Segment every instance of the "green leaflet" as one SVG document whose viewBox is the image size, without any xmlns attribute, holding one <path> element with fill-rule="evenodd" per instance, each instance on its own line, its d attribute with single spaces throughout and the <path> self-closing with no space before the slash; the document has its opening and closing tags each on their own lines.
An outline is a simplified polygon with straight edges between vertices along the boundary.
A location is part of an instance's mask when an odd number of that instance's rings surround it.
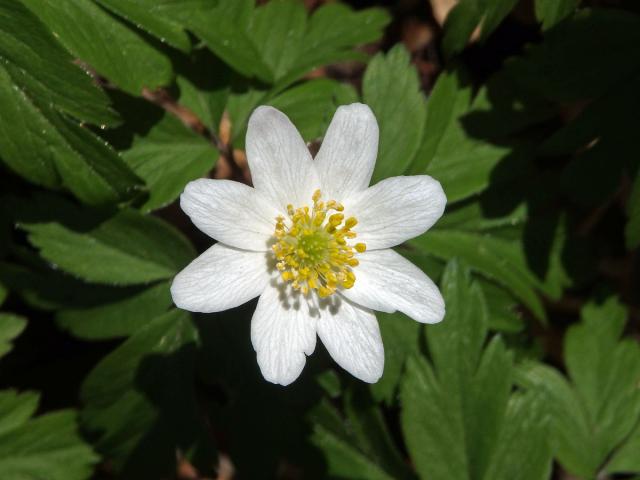
<svg viewBox="0 0 640 480">
<path fill-rule="evenodd" d="M 571 327 L 566 335 L 564 345 L 564 355 L 570 382 L 552 367 L 535 364 L 526 364 L 522 369 L 520 381 L 527 387 L 543 392 L 547 398 L 546 405 L 552 417 L 551 442 L 557 458 L 568 471 L 583 477 L 593 477 L 603 469 L 613 472 L 637 471 L 634 462 L 628 453 L 637 442 L 634 427 L 640 419 L 640 391 L 638 387 L 640 376 L 640 348 L 635 340 L 629 339 L 620 339 L 626 320 L 626 310 L 612 298 L 601 305 L 589 304 L 583 310 L 581 323 Z"/>
<path fill-rule="evenodd" d="M 188 313 L 177 310 L 173 310 L 150 321 L 98 364 L 84 382 L 81 395 L 85 406 L 82 412 L 82 425 L 98 434 L 97 450 L 113 459 L 115 468 L 123 478 L 155 479 L 174 473 L 176 465 L 175 453 L 178 448 L 204 473 L 213 469 L 214 448 L 199 413 L 193 389 L 194 359 L 198 338 Z"/>
<path fill-rule="evenodd" d="M 186 52 L 190 51 L 191 43 L 188 36 L 181 26 L 173 19 L 157 15 L 154 9 L 159 7 L 158 2 L 143 0 L 98 0 L 98 2 L 110 10 L 158 38 L 161 42 L 165 42 L 174 47 L 182 51 Z"/>
<path fill-rule="evenodd" d="M 189 181 L 206 176 L 208 172 L 212 170 L 218 158 L 218 152 L 212 144 L 199 135 L 185 127 L 178 119 L 169 114 L 164 114 L 164 118 L 154 125 L 152 129 L 143 136 L 135 138 L 131 147 L 122 153 L 123 159 L 140 177 L 144 179 L 150 191 L 149 198 L 141 208 L 144 213 L 160 208 L 174 201 L 180 194 Z"/>
<path fill-rule="evenodd" d="M 0 58 L 4 60 L 0 70 L 0 108 L 6 121 L 0 122 L 0 157 L 12 170 L 31 182 L 50 188 L 69 190 L 84 203 L 102 205 L 128 201 L 140 194 L 141 182 L 109 146 L 100 140 L 89 130 L 68 117 L 104 126 L 114 124 L 118 117 L 108 105 L 106 96 L 92 82 L 89 76 L 72 64 L 73 58 L 59 45 L 54 37 L 33 14 L 16 2 L 2 1 L 0 5 Z"/>
<path fill-rule="evenodd" d="M 26 328 L 27 322 L 23 317 L 14 314 L 6 313 L 0 313 L 0 358 L 8 353 L 12 347 L 11 341 L 16 337 Z"/>
<path fill-rule="evenodd" d="M 408 52 L 402 46 L 397 46 L 385 55 L 379 54 L 370 62 L 363 78 L 363 101 L 371 107 L 379 123 L 380 133 L 379 150 L 372 182 L 374 183 L 387 177 L 400 175 L 406 171 L 418 149 L 422 137 L 425 114 L 425 103 L 415 68 L 411 65 Z"/>
<path fill-rule="evenodd" d="M 29 241 L 38 248 L 42 257 L 53 263 L 63 270 L 88 282 L 118 285 L 131 285 L 151 282 L 172 277 L 194 257 L 195 253 L 187 240 L 171 226 L 158 218 L 142 215 L 134 210 L 124 210 L 106 219 L 89 210 L 75 213 L 83 216 L 67 223 L 49 220 L 24 221 L 20 226 L 29 233 Z"/>
<path fill-rule="evenodd" d="M 448 265 L 442 281 L 442 287 L 448 312 L 442 324 L 427 328 L 427 340 L 432 361 L 428 362 L 423 356 L 417 355 L 409 360 L 401 388 L 402 411 L 401 416 L 404 435 L 412 458 L 421 478 L 442 479 L 510 479 L 517 470 L 518 478 L 535 479 L 547 478 L 550 468 L 551 453 L 545 442 L 548 423 L 539 401 L 533 394 L 512 394 L 512 357 L 497 336 L 484 346 L 488 321 L 486 307 L 478 285 L 470 283 L 469 272 L 454 262 Z M 531 420 L 525 421 L 519 414 L 525 409 Z M 531 468 L 518 469 L 527 463 Z"/>
<path fill-rule="evenodd" d="M 101 298 L 93 304 L 85 307 L 63 308 L 56 313 L 56 321 L 61 328 L 68 330 L 75 336 L 89 340 L 111 338 L 130 335 L 148 323 L 151 319 L 164 313 L 173 305 L 169 290 L 170 286 L 167 282 L 161 282 L 146 288 L 135 288 L 108 290 L 105 298 Z"/>
<path fill-rule="evenodd" d="M 1 0 L 0 5 L 0 56 L 4 61 L 3 65 L 14 84 L 32 95 L 42 103 L 52 105 L 58 110 L 84 121 L 99 125 L 112 125 L 118 122 L 118 117 L 109 106 L 107 96 L 92 83 L 91 78 L 77 66 L 73 64 L 73 58 L 58 42 L 53 34 L 28 10 L 19 2 L 11 0 Z"/>
<path fill-rule="evenodd" d="M 18 394 L 12 390 L 2 390 L 0 394 L 0 468 L 4 477 L 17 479 L 36 480 L 44 478 L 55 480 L 82 480 L 89 477 L 98 458 L 89 446 L 84 443 L 78 432 L 75 413 L 69 410 L 56 412 L 32 418 L 38 404 L 38 395 L 31 392 Z"/>
<path fill-rule="evenodd" d="M 476 28 L 480 28 L 480 37 L 482 41 L 486 40 L 489 36 L 516 5 L 517 0 L 460 0 L 450 11 L 446 19 L 444 27 L 443 49 L 446 56 L 450 57 L 462 51 L 466 46 Z"/>
<path fill-rule="evenodd" d="M 90 0 L 80 0 L 72 2 L 55 2 L 51 0 L 24 0 L 25 4 L 56 34 L 61 43 L 76 56 L 109 80 L 133 95 L 141 95 L 143 88 L 154 89 L 168 84 L 172 74 L 172 68 L 168 58 L 156 49 L 137 32 L 131 29 Z"/>
<path fill-rule="evenodd" d="M 346 392 L 344 399 L 344 420 L 339 412 L 326 401 L 321 402 L 309 413 L 314 425 L 311 442 L 322 451 L 327 464 L 327 474 L 338 478 L 379 479 L 410 479 L 415 478 L 403 462 L 393 442 L 381 412 L 365 388 L 352 386 Z"/>
<path fill-rule="evenodd" d="M 542 25 L 545 30 L 554 26 L 572 13 L 577 7 L 581 0 L 535 0 L 535 13 L 538 20 L 542 22 Z"/>
</svg>

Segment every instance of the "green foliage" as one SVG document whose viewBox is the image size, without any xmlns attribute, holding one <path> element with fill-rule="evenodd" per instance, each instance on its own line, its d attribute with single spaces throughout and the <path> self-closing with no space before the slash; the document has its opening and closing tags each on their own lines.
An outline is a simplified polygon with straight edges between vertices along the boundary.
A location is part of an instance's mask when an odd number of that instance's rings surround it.
<svg viewBox="0 0 640 480">
<path fill-rule="evenodd" d="M 164 206 L 175 200 L 183 190 L 183 186 L 190 181 L 203 176 L 212 169 L 218 157 L 218 152 L 204 139 L 181 124 L 179 120 L 172 116 L 165 114 L 164 118 L 153 127 L 146 135 L 135 138 L 130 149 L 123 152 L 122 156 L 125 161 L 146 183 L 150 190 L 149 197 L 142 207 L 142 211 L 147 212 Z"/>
<path fill-rule="evenodd" d="M 486 346 L 488 317 L 486 305 L 478 284 L 470 282 L 469 272 L 455 262 L 445 269 L 442 286 L 448 309 L 444 324 L 427 329 L 427 340 L 432 361 L 428 362 L 423 356 L 414 356 L 409 362 L 402 386 L 401 400 L 403 408 L 401 418 L 407 444 L 421 478 L 440 479 L 469 479 L 473 478 L 502 479 L 519 478 L 536 479 L 547 478 L 550 470 L 551 453 L 545 442 L 548 426 L 548 418 L 542 408 L 543 404 L 536 393 L 512 392 L 513 360 L 500 338 L 495 336 Z"/>
<path fill-rule="evenodd" d="M 572 0 L 459 0 L 439 29 L 423 3 L 390 8 L 364 8 L 357 1 L 305 2 L 294 0 L 0 0 L 0 325 L 0 382 L 18 389 L 0 390 L 0 478 L 23 480 L 142 479 L 174 478 L 196 468 L 198 478 L 221 476 L 230 461 L 238 478 L 320 478 L 460 480 L 547 480 L 565 475 L 586 479 L 640 476 L 640 349 L 638 345 L 638 247 L 640 243 L 640 166 L 636 143 L 640 135 L 640 15 L 632 1 L 603 2 Z M 178 198 L 188 182 L 202 177 L 251 181 L 243 151 L 248 119 L 256 106 L 271 105 L 286 113 L 315 153 L 338 106 L 358 102 L 371 106 L 381 131 L 373 183 L 398 175 L 430 175 L 441 183 L 448 201 L 444 215 L 428 232 L 395 248 L 439 284 L 447 302 L 443 323 L 423 326 L 400 313 L 377 313 L 385 354 L 384 375 L 375 385 L 362 384 L 336 368 L 319 341 L 299 380 L 285 389 L 263 382 L 249 337 L 254 301 L 233 310 L 200 316 L 174 309 L 170 291 L 172 277 L 212 243 L 180 210 Z"/>
<path fill-rule="evenodd" d="M 173 310 L 149 322 L 99 363 L 86 379 L 82 389 L 82 399 L 86 405 L 82 413 L 87 428 L 98 433 L 97 450 L 112 459 L 115 467 L 124 478 L 160 478 L 175 470 L 175 453 L 177 448 L 206 472 L 213 468 L 215 458 L 210 439 L 198 414 L 196 400 L 192 389 L 194 356 L 198 338 L 188 313 Z M 183 412 L 179 418 L 169 413 Z"/>
<path fill-rule="evenodd" d="M 323 402 L 315 408 L 311 414 L 315 425 L 311 441 L 324 452 L 328 465 L 328 474 L 339 478 L 378 479 L 407 479 L 414 478 L 404 463 L 394 444 L 385 424 L 380 410 L 363 388 L 351 388 L 346 393 L 344 399 L 344 414 L 346 418 L 342 419 L 340 413 L 327 402 Z M 350 428 L 345 428 L 345 422 Z"/>
<path fill-rule="evenodd" d="M 479 92 L 474 98 L 471 85 L 465 85 L 464 75 L 459 69 L 441 74 L 428 102 L 422 145 L 416 155 L 411 169 L 412 173 L 426 173 L 438 179 L 442 183 L 450 202 L 461 200 L 484 190 L 490 184 L 492 172 L 499 162 L 509 156 L 512 152 L 509 146 L 497 145 L 469 136 L 463 124 L 463 119 L 473 111 L 489 107 L 489 103 L 484 91 Z"/>
<path fill-rule="evenodd" d="M 17 315 L 5 313 L 0 313 L 0 358 L 11 350 L 11 341 L 23 331 L 27 323 L 25 319 Z"/>
<path fill-rule="evenodd" d="M 159 40 L 168 44 L 184 52 L 188 52 L 192 46 L 188 36 L 181 25 L 169 16 L 161 16 L 154 10 L 162 8 L 162 2 L 147 1 L 117 0 L 99 0 L 99 3 L 116 14 L 121 16 L 129 22 L 135 24 L 148 33 L 154 36 Z"/>
<path fill-rule="evenodd" d="M 38 402 L 38 395 L 30 392 L 19 394 L 12 390 L 0 391 L 0 469 L 6 478 L 33 480 L 45 478 L 53 480 L 72 480 L 88 478 L 98 458 L 82 440 L 78 433 L 75 414 L 70 411 L 61 411 L 34 418 L 30 418 L 36 410 Z"/>
<path fill-rule="evenodd" d="M 535 0 L 535 14 L 537 19 L 542 22 L 542 25 L 545 30 L 552 27 L 571 14 L 579 4 L 580 0 Z"/>
<path fill-rule="evenodd" d="M 104 339 L 131 335 L 137 330 L 147 324 L 150 318 L 154 318 L 166 312 L 172 305 L 168 282 L 160 282 L 154 285 L 147 287 L 120 288 L 111 290 L 100 290 L 98 297 L 86 306 L 76 305 L 70 308 L 63 308 L 57 312 L 56 319 L 61 328 L 68 330 L 77 337 L 88 339 Z"/>
<path fill-rule="evenodd" d="M 90 0 L 83 0 L 61 3 L 50 0 L 39 1 L 25 0 L 23 1 L 56 35 L 60 42 L 75 56 L 122 89 L 134 95 L 140 95 L 144 87 L 152 89 L 168 84 L 173 73 L 169 59 L 155 48 L 139 33 L 129 28 Z"/>
<path fill-rule="evenodd" d="M 620 339 L 626 322 L 626 309 L 613 299 L 609 299 L 602 306 L 588 305 L 583 310 L 581 323 L 570 328 L 564 340 L 564 353 L 570 382 L 553 368 L 538 364 L 527 364 L 521 369 L 522 383 L 532 389 L 543 392 L 546 397 L 546 404 L 552 417 L 551 444 L 558 459 L 568 471 L 585 478 L 593 478 L 603 470 L 611 472 L 637 472 L 637 455 L 630 454 L 637 440 L 632 431 L 640 420 L 640 348 L 634 339 Z"/>
<path fill-rule="evenodd" d="M 92 221 L 90 211 L 72 213 L 84 216 L 84 222 L 78 223 L 78 217 L 74 218 L 74 224 L 52 221 L 37 221 L 20 223 L 21 228 L 28 232 L 30 243 L 39 249 L 41 256 L 67 272 L 89 282 L 123 285 L 146 283 L 171 277 L 187 264 L 194 255 L 192 248 L 185 238 L 169 225 L 154 217 L 144 216 L 134 210 L 123 210 L 104 221 L 99 217 Z"/>
<path fill-rule="evenodd" d="M 414 67 L 410 65 L 409 53 L 402 46 L 396 46 L 385 56 L 379 55 L 372 59 L 363 78 L 363 101 L 369 105 L 380 120 L 379 124 L 380 132 L 379 150 L 373 182 L 405 172 L 412 160 L 419 146 L 425 117 L 425 99 L 419 88 L 419 81 Z"/>
<path fill-rule="evenodd" d="M 446 18 L 443 42 L 443 49 L 446 56 L 451 57 L 464 49 L 475 30 L 479 29 L 481 40 L 485 40 L 510 12 L 518 0 L 461 0 L 451 10 Z"/>
<path fill-rule="evenodd" d="M 7 0 L 0 3 L 0 30 L 3 40 L 0 45 L 0 56 L 4 60 L 0 72 L 0 106 L 7 121 L 0 124 L 0 156 L 12 170 L 29 180 L 50 188 L 64 188 L 69 190 L 85 203 L 94 204 L 116 203 L 130 199 L 140 186 L 140 181 L 113 151 L 92 133 L 64 116 L 68 114 L 82 120 L 97 124 L 113 124 L 117 117 L 107 103 L 105 95 L 92 84 L 90 78 L 70 62 L 72 58 L 57 42 L 51 33 L 21 4 Z"/>
</svg>

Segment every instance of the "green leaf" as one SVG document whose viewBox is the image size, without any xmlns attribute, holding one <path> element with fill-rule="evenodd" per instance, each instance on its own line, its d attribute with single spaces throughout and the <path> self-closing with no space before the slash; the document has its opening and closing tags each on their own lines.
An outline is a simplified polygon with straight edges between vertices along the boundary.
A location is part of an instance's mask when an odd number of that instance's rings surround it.
<svg viewBox="0 0 640 480">
<path fill-rule="evenodd" d="M 2 390 L 0 393 L 0 436 L 20 426 L 29 420 L 35 413 L 37 409 L 39 401 L 39 394 L 32 392 L 27 392 L 19 394 L 16 390 Z"/>
<path fill-rule="evenodd" d="M 509 333 L 516 333 L 523 330 L 525 326 L 525 322 L 522 314 L 519 310 L 517 301 L 503 288 L 490 281 L 479 279 L 479 283 L 486 301 L 489 314 L 489 327 L 491 330 Z"/>
<path fill-rule="evenodd" d="M 178 23 L 169 18 L 158 15 L 154 12 L 154 6 L 158 3 L 152 0 L 96 0 L 102 5 L 131 23 L 151 34 L 161 41 L 166 43 L 186 53 L 190 51 L 191 43 L 187 34 Z"/>
<path fill-rule="evenodd" d="M 385 357 L 383 377 L 376 383 L 371 385 L 371 391 L 374 398 L 379 401 L 383 401 L 388 404 L 394 404 L 396 392 L 407 358 L 419 351 L 419 336 L 421 331 L 420 324 L 400 313 L 389 314 L 381 312 L 376 312 L 383 340 Z"/>
<path fill-rule="evenodd" d="M 298 79 L 308 72 L 324 65 L 347 60 L 366 60 L 366 56 L 352 49 L 356 47 L 377 40 L 382 36 L 383 30 L 390 21 L 390 17 L 386 11 L 378 8 L 372 8 L 355 11 L 348 6 L 341 3 L 331 2 L 323 5 L 315 11 L 309 20 L 306 33 L 301 43 L 306 48 L 299 48 L 296 60 L 287 73 L 280 78 L 276 85 L 276 89 L 280 89 Z"/>
<path fill-rule="evenodd" d="M 326 465 L 326 474 L 331 478 L 342 478 L 386 480 L 404 478 L 411 478 L 405 467 L 401 463 L 397 452 L 391 441 L 378 408 L 362 393 L 356 396 L 350 391 L 345 400 L 345 407 L 347 419 L 343 419 L 338 411 L 324 400 L 310 414 L 313 425 L 313 432 L 311 436 L 311 442 L 322 451 Z M 365 402 L 356 406 L 355 402 Z"/>
<path fill-rule="evenodd" d="M 488 330 L 488 320 L 485 300 L 477 284 L 472 284 L 469 269 L 460 265 L 459 261 L 454 260 L 447 265 L 441 281 L 441 287 L 447 308 L 445 322 L 426 330 L 427 339 L 434 365 L 439 372 L 451 374 L 452 378 L 468 376 L 477 368 L 478 361 Z"/>
<path fill-rule="evenodd" d="M 37 407 L 38 397 L 35 393 L 16 394 L 14 390 L 0 391 L 0 470 L 5 478 L 32 480 L 83 480 L 91 476 L 97 457 L 93 452 L 82 440 L 78 432 L 75 413 L 71 411 L 61 411 L 30 419 Z"/>
<path fill-rule="evenodd" d="M 525 226 L 528 216 L 528 207 L 523 203 L 518 204 L 509 212 L 504 215 L 496 216 L 491 215 L 490 210 L 484 204 L 490 202 L 494 192 L 488 193 L 471 202 L 460 202 L 447 208 L 446 214 L 438 220 L 437 227 L 448 230 L 458 230 L 471 232 L 496 233 L 503 231 L 509 228 Z M 501 192 L 497 192 L 500 199 L 504 198 Z"/>
<path fill-rule="evenodd" d="M 574 12 L 581 0 L 535 0 L 535 13 L 536 17 L 542 24 L 543 29 L 546 30 L 554 26 Z"/>
<path fill-rule="evenodd" d="M 247 28 L 254 10 L 253 1 L 220 0 L 217 5 L 202 10 L 184 14 L 177 14 L 181 23 L 199 37 L 213 53 L 238 72 L 249 77 L 255 77 L 262 81 L 269 82 L 273 80 L 273 73 L 263 60 L 259 49 L 252 40 L 252 36 Z M 211 27 L 215 24 L 215 28 Z"/>
<path fill-rule="evenodd" d="M 230 94 L 226 107 L 231 124 L 232 132 L 232 143 L 237 148 L 243 148 L 248 120 L 254 109 L 268 100 L 272 92 L 261 88 L 256 88 L 252 86 L 247 86 L 245 88 Z"/>
<path fill-rule="evenodd" d="M 27 231 L 30 243 L 39 249 L 42 257 L 54 264 L 59 268 L 88 282 L 121 285 L 131 285 L 151 282 L 172 277 L 194 257 L 195 253 L 188 241 L 175 229 L 160 219 L 149 216 L 144 216 L 133 210 L 124 210 L 107 219 L 95 218 L 91 224 L 87 224 L 87 219 L 91 222 L 91 212 L 76 212 L 84 217 L 84 223 L 61 223 L 57 221 L 36 221 L 20 223 L 20 227 Z"/>
<path fill-rule="evenodd" d="M 409 242 L 428 254 L 446 260 L 458 257 L 476 271 L 489 279 L 498 283 L 506 288 L 518 299 L 523 303 L 541 320 L 545 319 L 545 310 L 535 289 L 544 287 L 541 281 L 529 270 L 521 244 L 486 233 L 471 233 L 455 230 L 441 229 L 435 229 L 422 236 Z"/>
<path fill-rule="evenodd" d="M 107 97 L 93 85 L 91 79 L 72 63 L 73 58 L 62 48 L 36 17 L 19 3 L 3 0 L 0 5 L 0 58 L 4 60 L 0 70 L 0 108 L 6 121 L 0 122 L 0 156 L 11 169 L 28 180 L 49 188 L 67 188 L 83 201 L 92 204 L 104 204 L 125 201 L 136 195 L 140 181 L 113 151 L 86 129 L 82 128 L 61 114 L 71 115 L 81 120 L 99 124 L 113 124 L 117 117 L 107 104 Z"/>
<path fill-rule="evenodd" d="M 307 13 L 303 4 L 295 0 L 274 0 L 256 8 L 247 27 L 247 31 L 250 35 L 252 41 L 258 50 L 261 59 L 266 64 L 275 80 L 282 78 L 292 67 L 302 49 L 301 45 L 307 45 L 303 41 L 307 25 Z"/>
<path fill-rule="evenodd" d="M 620 466 L 626 464 L 627 441 L 634 442 L 633 430 L 640 420 L 640 345 L 633 339 L 620 339 L 626 322 L 626 311 L 616 300 L 610 299 L 599 306 L 590 303 L 582 310 L 582 323 L 571 326 L 565 337 L 564 354 L 571 385 L 553 368 L 540 365 L 530 365 L 522 369 L 523 383 L 545 393 L 552 418 L 552 443 L 555 454 L 562 465 L 571 473 L 582 477 L 593 478 L 601 471 L 617 449 L 621 454 Z M 610 471 L 618 471 L 614 464 Z"/>
<path fill-rule="evenodd" d="M 459 72 L 446 71 L 439 76 L 429 96 L 426 106 L 426 119 L 424 123 L 424 131 L 421 144 L 409 171 L 412 174 L 424 173 L 429 164 L 435 156 L 440 142 L 453 121 L 455 101 L 459 96 L 460 85 Z"/>
<path fill-rule="evenodd" d="M 399 452 L 396 447 L 388 430 L 381 410 L 364 386 L 358 385 L 347 390 L 344 399 L 346 418 L 350 428 L 350 432 L 361 451 L 397 479 L 412 477 Z"/>
<path fill-rule="evenodd" d="M 210 142 L 186 127 L 173 115 L 165 113 L 163 118 L 157 123 L 143 136 L 136 136 L 130 149 L 122 153 L 124 160 L 140 177 L 144 179 L 150 191 L 150 197 L 140 209 L 145 212 L 157 209 L 174 201 L 184 189 L 185 185 L 190 181 L 205 176 L 214 167 L 218 157 L 218 152 Z"/>
<path fill-rule="evenodd" d="M 354 47 L 379 39 L 390 18 L 382 9 L 366 9 L 356 12 L 347 6 L 340 4 L 322 5 L 308 20 L 306 11 L 300 3 L 294 0 L 275 0 L 255 8 L 252 1 L 221 0 L 217 6 L 208 8 L 199 15 L 185 14 L 172 9 L 182 23 L 204 41 L 208 48 L 239 73 L 269 83 L 275 83 L 276 93 L 299 79 L 306 73 L 327 64 L 345 60 L 365 60 L 366 56 L 354 51 Z M 209 28 L 215 21 L 216 29 Z"/>
<path fill-rule="evenodd" d="M 532 390 L 540 393 L 546 399 L 547 411 L 551 418 L 549 436 L 549 442 L 555 455 L 568 470 L 589 478 L 591 472 L 597 469 L 598 459 L 593 458 L 591 454 L 594 444 L 587 414 L 576 393 L 568 382 L 557 370 L 542 364 L 528 362 L 519 367 L 518 378 L 518 383 Z"/>
<path fill-rule="evenodd" d="M 640 457 L 637 452 L 640 452 L 640 423 L 638 423 L 635 429 L 627 438 L 624 444 L 616 451 L 614 455 L 608 463 L 606 467 L 606 471 L 612 473 L 621 473 L 640 472 Z"/>
<path fill-rule="evenodd" d="M 371 107 L 377 118 L 380 130 L 379 151 L 372 182 L 376 182 L 385 178 L 403 174 L 411 163 L 420 145 L 425 117 L 425 102 L 415 67 L 411 65 L 409 53 L 403 46 L 396 46 L 385 55 L 379 54 L 372 59 L 363 77 L 363 101 Z"/>
<path fill-rule="evenodd" d="M 631 250 L 637 248 L 640 244 L 640 170 L 636 175 L 628 200 L 627 207 L 628 222 L 625 228 L 625 237 L 627 249 Z"/>
<path fill-rule="evenodd" d="M 100 74 L 124 90 L 134 95 L 140 95 L 145 87 L 152 90 L 170 83 L 172 71 L 169 59 L 148 43 L 140 34 L 129 28 L 90 0 L 78 0 L 71 2 L 57 2 L 53 0 L 23 0 L 25 4 L 54 32 L 62 44 L 74 55 L 91 66 Z"/>
<path fill-rule="evenodd" d="M 173 305 L 169 290 L 170 285 L 166 282 L 162 282 L 148 288 L 120 289 L 116 292 L 112 292 L 110 297 L 91 306 L 59 310 L 56 314 L 56 321 L 60 327 L 71 332 L 76 337 L 90 340 L 116 338 L 130 335 L 148 323 L 152 319 L 167 311 Z"/>
<path fill-rule="evenodd" d="M 0 57 L 3 61 L 3 65 L 14 84 L 27 92 L 41 103 L 51 105 L 56 109 L 84 121 L 99 125 L 111 125 L 118 122 L 118 117 L 109 106 L 107 96 L 94 85 L 92 79 L 73 63 L 73 57 L 64 50 L 50 31 L 28 10 L 19 1 L 9 0 L 1 0 L 0 5 Z M 14 120 L 3 107 L 3 118 Z"/>
<path fill-rule="evenodd" d="M 288 115 L 305 140 L 312 141 L 322 137 L 337 107 L 341 105 L 353 103 L 359 99 L 354 87 L 328 79 L 314 79 L 297 85 L 274 96 L 274 90 L 268 91 L 250 89 L 242 93 L 231 95 L 227 106 L 231 120 L 233 141 L 234 146 L 243 147 L 248 119 L 252 111 L 260 104 L 266 104 L 274 106 Z"/>
<path fill-rule="evenodd" d="M 459 201 L 484 190 L 490 183 L 505 182 L 514 175 L 523 174 L 523 164 L 530 156 L 529 149 L 519 148 L 507 142 L 491 143 L 475 136 L 470 132 L 464 122 L 471 115 L 484 110 L 492 110 L 492 104 L 485 89 L 481 89 L 474 98 L 471 85 L 467 85 L 464 74 L 458 70 L 452 70 L 442 74 L 438 79 L 431 95 L 427 102 L 426 120 L 422 141 L 409 170 L 413 174 L 425 173 L 437 179 L 442 185 L 449 202 Z M 510 173 L 499 179 L 491 178 L 497 164 L 510 160 Z"/>
<path fill-rule="evenodd" d="M 545 398 L 536 392 L 528 392 L 524 394 L 516 393 L 510 398 L 505 416 L 504 425 L 497 443 L 496 459 L 488 470 L 485 476 L 488 479 L 548 480 L 552 474 L 551 451 L 547 440 L 550 418 L 546 411 Z"/>
<path fill-rule="evenodd" d="M 429 327 L 426 332 L 432 364 L 418 354 L 409 359 L 401 390 L 402 411 L 401 418 L 403 431 L 411 457 L 421 478 L 438 479 L 467 479 L 506 480 L 512 478 L 519 465 L 535 463 L 535 469 L 519 471 L 517 476 L 533 480 L 545 478 L 541 472 L 550 472 L 550 452 L 541 441 L 545 438 L 546 428 L 541 409 L 532 407 L 533 398 L 522 399 L 519 394 L 512 394 L 512 359 L 499 338 L 495 337 L 484 347 L 488 321 L 486 307 L 481 291 L 476 284 L 471 283 L 469 272 L 452 261 L 444 272 L 442 288 L 447 308 L 445 319 L 441 324 Z M 524 408 L 522 401 L 526 404 L 528 418 L 517 418 Z"/>
<path fill-rule="evenodd" d="M 78 125 L 46 106 L 37 103 L 24 92 L 16 89 L 8 72 L 0 66 L 0 108 L 11 122 L 0 122 L 0 157 L 16 172 L 32 182 L 51 188 L 65 187 L 84 203 L 99 205 L 126 201 L 139 193 L 140 181 L 112 149 L 88 130 Z"/>
<path fill-rule="evenodd" d="M 357 94 L 351 86 L 327 79 L 316 79 L 298 85 L 286 91 L 267 101 L 267 104 L 272 105 L 287 114 L 305 140 L 310 141 L 321 138 L 324 134 L 338 106 L 355 102 L 358 98 Z"/>
<path fill-rule="evenodd" d="M 179 90 L 178 102 L 192 111 L 204 124 L 211 132 L 218 133 L 222 117 L 231 89 L 231 77 L 233 72 L 218 58 L 205 49 L 198 49 L 187 59 L 181 56 L 174 60 L 174 65 L 177 73 L 176 84 Z"/>
<path fill-rule="evenodd" d="M 199 414 L 193 387 L 194 378 L 194 357 L 198 338 L 188 313 L 176 309 L 155 319 L 139 330 L 99 363 L 86 379 L 81 394 L 85 407 L 82 412 L 82 420 L 85 427 L 99 435 L 96 445 L 97 450 L 110 460 L 122 478 L 156 479 L 174 475 L 176 467 L 176 452 L 178 448 L 204 475 L 211 471 L 214 463 L 215 455 L 204 421 Z"/>
<path fill-rule="evenodd" d="M 480 28 L 480 38 L 483 42 L 495 30 L 516 4 L 518 0 L 461 0 L 451 10 L 447 16 L 444 27 L 445 32 L 442 47 L 446 57 L 451 57 L 464 49 L 469 41 L 472 34 L 476 28 Z"/>
<path fill-rule="evenodd" d="M 12 349 L 11 341 L 18 336 L 26 327 L 27 323 L 26 319 L 20 316 L 8 313 L 0 313 L 0 358 L 8 353 Z"/>
<path fill-rule="evenodd" d="M 322 449 L 325 454 L 327 474 L 330 478 L 344 478 L 364 480 L 391 480 L 395 478 L 390 475 L 347 442 L 321 426 L 317 425 L 314 430 L 311 440 L 318 448 Z"/>
</svg>

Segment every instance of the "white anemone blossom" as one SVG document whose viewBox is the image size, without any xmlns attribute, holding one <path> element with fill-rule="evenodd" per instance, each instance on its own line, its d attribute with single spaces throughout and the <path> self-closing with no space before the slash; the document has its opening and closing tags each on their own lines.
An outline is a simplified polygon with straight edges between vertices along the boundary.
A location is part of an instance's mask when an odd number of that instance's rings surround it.
<svg viewBox="0 0 640 480">
<path fill-rule="evenodd" d="M 251 321 L 251 339 L 264 379 L 284 386 L 292 383 L 300 374 L 319 337 L 334 360 L 354 376 L 366 382 L 375 383 L 383 374 L 384 350 L 375 311 L 390 312 L 400 311 L 419 322 L 434 323 L 442 320 L 446 308 L 437 286 L 417 267 L 390 248 L 427 231 L 442 215 L 447 200 L 439 182 L 426 175 L 391 177 L 369 187 L 377 155 L 379 130 L 371 108 L 358 103 L 338 108 L 315 158 L 288 117 L 270 106 L 257 107 L 249 121 L 246 139 L 246 153 L 254 187 L 227 180 L 200 179 L 189 183 L 181 197 L 181 207 L 199 229 L 218 241 L 177 275 L 170 290 L 176 306 L 193 312 L 218 312 L 235 307 L 260 296 Z"/>
</svg>

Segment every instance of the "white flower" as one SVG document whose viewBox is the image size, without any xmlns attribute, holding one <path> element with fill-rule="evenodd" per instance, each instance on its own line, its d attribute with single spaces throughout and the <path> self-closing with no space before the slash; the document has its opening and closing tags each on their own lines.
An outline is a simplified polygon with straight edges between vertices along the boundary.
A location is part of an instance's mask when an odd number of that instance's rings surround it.
<svg viewBox="0 0 640 480">
<path fill-rule="evenodd" d="M 447 201 L 439 182 L 425 175 L 388 178 L 369 188 L 378 148 L 378 125 L 370 108 L 360 103 L 337 108 L 317 156 L 313 159 L 298 131 L 282 112 L 267 106 L 256 108 L 249 121 L 245 147 L 254 187 L 227 180 L 200 179 L 189 183 L 181 197 L 181 206 L 198 228 L 218 241 L 176 276 L 170 291 L 177 307 L 196 312 L 217 312 L 232 308 L 260 296 L 251 324 L 251 339 L 264 379 L 287 386 L 299 376 L 309 355 L 315 350 L 317 334 L 335 361 L 356 377 L 371 384 L 382 377 L 384 354 L 378 323 L 373 310 L 388 312 L 400 311 L 420 322 L 435 323 L 443 319 L 446 306 L 437 287 L 421 270 L 390 248 L 427 231 L 441 216 Z"/>
</svg>

